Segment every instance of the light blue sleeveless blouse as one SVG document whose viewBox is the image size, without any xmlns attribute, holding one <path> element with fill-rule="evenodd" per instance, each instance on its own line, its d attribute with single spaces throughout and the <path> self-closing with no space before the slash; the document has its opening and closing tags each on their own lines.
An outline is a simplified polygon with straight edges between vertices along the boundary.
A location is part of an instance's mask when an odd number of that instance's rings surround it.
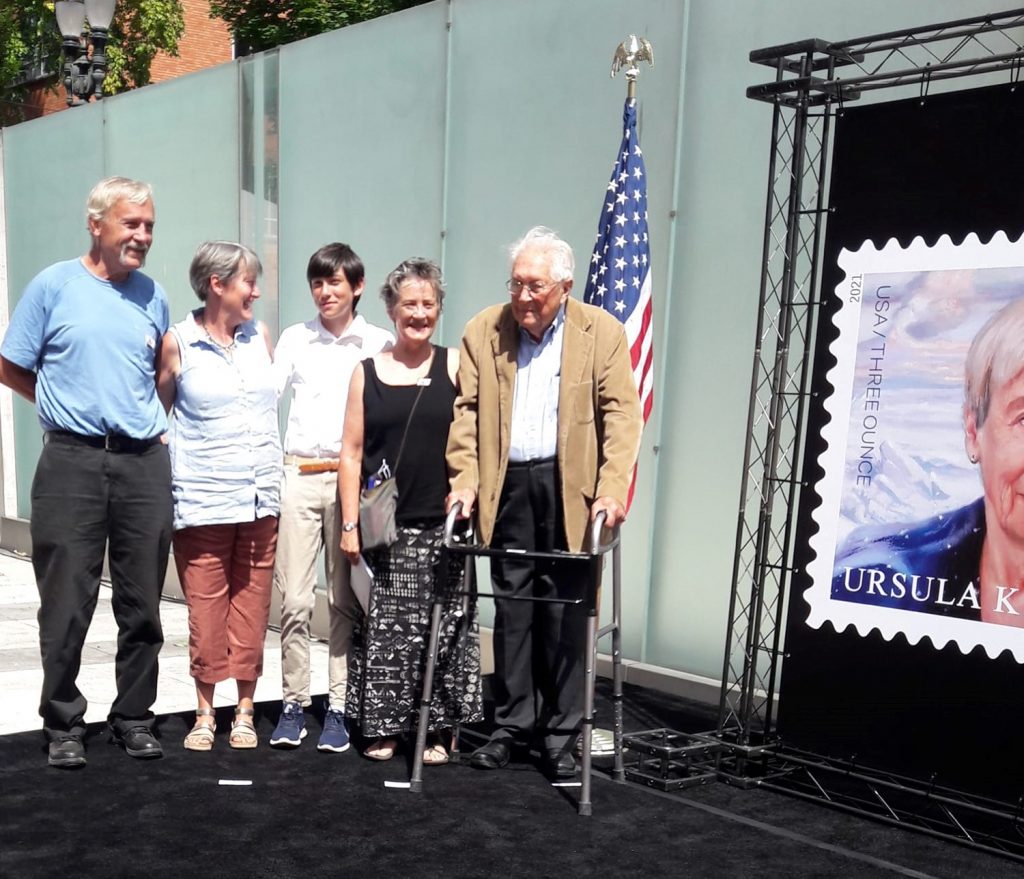
<svg viewBox="0 0 1024 879">
<path fill-rule="evenodd" d="M 254 320 L 241 324 L 235 332 L 235 348 L 227 352 L 212 343 L 197 320 L 198 310 L 170 328 L 179 345 L 181 370 L 176 382 L 176 397 L 169 434 L 175 530 L 200 525 L 251 522 L 258 518 L 279 515 L 283 466 L 277 414 L 277 388 L 269 353 Z"/>
</svg>

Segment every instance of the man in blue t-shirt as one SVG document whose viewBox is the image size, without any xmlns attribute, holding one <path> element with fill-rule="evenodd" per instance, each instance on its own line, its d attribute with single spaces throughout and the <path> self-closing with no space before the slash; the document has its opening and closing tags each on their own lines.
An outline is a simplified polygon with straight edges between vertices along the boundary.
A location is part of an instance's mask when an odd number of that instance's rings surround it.
<svg viewBox="0 0 1024 879">
<path fill-rule="evenodd" d="M 161 746 L 153 736 L 151 707 L 156 698 L 158 655 L 163 642 L 159 606 L 171 535 L 170 466 L 165 443 L 166 417 L 155 391 L 155 357 L 170 319 L 165 291 L 140 271 L 152 242 L 154 210 L 150 185 L 113 176 L 95 185 L 86 204 L 91 247 L 83 258 L 51 264 L 28 284 L 15 310 L 0 350 L 0 381 L 36 405 L 45 440 L 31 489 L 32 560 L 40 596 L 40 645 L 44 677 L 39 710 L 49 744 L 48 764 L 61 768 L 83 767 L 86 700 L 76 684 L 84 643 L 97 599 L 105 550 L 108 546 L 113 611 L 119 629 L 116 662 L 117 693 L 108 717 L 112 737 L 134 758 L 162 757 Z"/>
</svg>

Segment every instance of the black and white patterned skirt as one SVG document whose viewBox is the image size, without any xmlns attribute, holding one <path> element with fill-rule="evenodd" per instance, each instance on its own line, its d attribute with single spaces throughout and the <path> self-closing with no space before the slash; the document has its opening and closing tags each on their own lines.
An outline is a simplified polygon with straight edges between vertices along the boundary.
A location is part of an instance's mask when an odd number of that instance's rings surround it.
<svg viewBox="0 0 1024 879">
<path fill-rule="evenodd" d="M 350 722 L 366 739 L 415 732 L 429 640 L 430 620 L 435 583 L 443 588 L 445 597 L 430 711 L 430 731 L 482 720 L 482 705 L 478 626 L 475 602 L 465 605 L 462 592 L 464 556 L 450 556 L 447 572 L 440 572 L 440 552 L 444 526 L 422 529 L 399 526 L 395 545 L 365 554 L 374 576 L 368 613 L 360 616 L 354 624 L 345 712 Z"/>
</svg>

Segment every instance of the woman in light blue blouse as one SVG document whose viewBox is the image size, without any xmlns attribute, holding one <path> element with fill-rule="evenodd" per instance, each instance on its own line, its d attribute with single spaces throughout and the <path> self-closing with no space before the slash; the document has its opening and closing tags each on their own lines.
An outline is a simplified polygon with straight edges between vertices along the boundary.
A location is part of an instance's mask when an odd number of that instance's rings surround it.
<svg viewBox="0 0 1024 879">
<path fill-rule="evenodd" d="M 258 742 L 253 722 L 253 694 L 262 669 L 264 639 L 268 620 L 279 510 L 282 455 L 278 430 L 276 385 L 271 365 L 272 346 L 265 326 L 253 318 L 253 305 L 259 294 L 257 279 L 262 267 L 255 253 L 239 244 L 214 240 L 199 246 L 190 268 L 190 283 L 203 304 L 163 336 L 157 386 L 164 406 L 174 412 L 169 435 L 174 506 L 174 558 L 189 610 L 190 668 L 197 689 L 197 721 L 184 740 L 185 749 L 207 751 L 213 747 L 215 730 L 213 702 L 215 684 L 232 677 L 237 681 L 238 701 L 228 743 L 234 748 L 255 748 Z"/>
</svg>

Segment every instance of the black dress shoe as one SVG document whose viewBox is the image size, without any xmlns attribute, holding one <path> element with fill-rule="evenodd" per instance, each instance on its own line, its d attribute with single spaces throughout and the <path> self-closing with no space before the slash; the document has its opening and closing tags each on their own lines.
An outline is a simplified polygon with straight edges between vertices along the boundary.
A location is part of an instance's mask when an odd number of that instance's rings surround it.
<svg viewBox="0 0 1024 879">
<path fill-rule="evenodd" d="M 509 744 L 500 740 L 496 740 L 488 742 L 474 751 L 470 757 L 470 765 L 475 768 L 488 770 L 504 768 L 509 762 L 511 755 L 511 750 Z"/>
<path fill-rule="evenodd" d="M 111 741 L 124 747 L 126 753 L 133 758 L 144 759 L 151 759 L 163 757 L 162 748 L 148 727 L 143 725 L 121 728 L 111 725 Z"/>
<path fill-rule="evenodd" d="M 50 742 L 48 750 L 48 765 L 59 768 L 77 768 L 85 766 L 86 762 L 84 745 L 80 736 L 74 735 L 68 735 Z"/>
<path fill-rule="evenodd" d="M 552 776 L 557 779 L 563 779 L 575 777 L 576 772 L 576 761 L 574 756 L 570 750 L 562 749 L 551 749 L 546 752 L 546 762 L 548 770 Z"/>
</svg>

